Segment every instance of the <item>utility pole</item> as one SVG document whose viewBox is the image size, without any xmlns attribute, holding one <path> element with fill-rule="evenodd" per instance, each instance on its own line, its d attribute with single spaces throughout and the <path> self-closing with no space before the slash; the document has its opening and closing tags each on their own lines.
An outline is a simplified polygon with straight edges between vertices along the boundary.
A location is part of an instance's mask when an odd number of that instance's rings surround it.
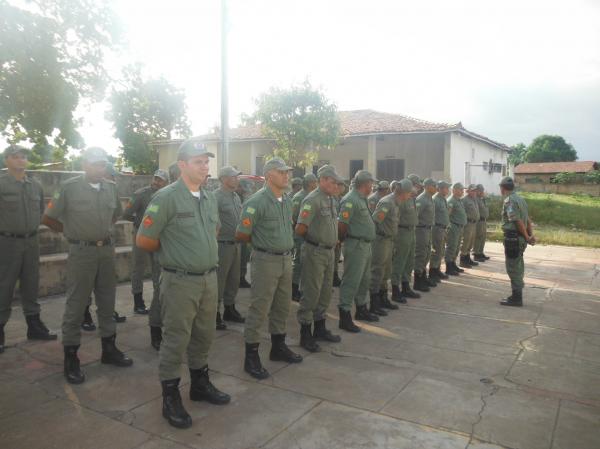
<svg viewBox="0 0 600 449">
<path fill-rule="evenodd" d="M 228 19 L 227 0 L 221 0 L 221 127 L 220 129 L 222 162 L 219 164 L 222 166 L 229 165 L 229 122 L 228 87 L 227 41 L 228 27 Z"/>
</svg>

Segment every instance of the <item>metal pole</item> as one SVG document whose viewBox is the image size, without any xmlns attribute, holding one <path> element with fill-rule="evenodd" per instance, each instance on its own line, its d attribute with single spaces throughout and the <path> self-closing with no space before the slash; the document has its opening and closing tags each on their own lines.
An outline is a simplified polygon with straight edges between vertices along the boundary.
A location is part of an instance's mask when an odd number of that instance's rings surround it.
<svg viewBox="0 0 600 449">
<path fill-rule="evenodd" d="M 222 159 L 221 166 L 229 165 L 229 121 L 228 98 L 228 80 L 227 47 L 228 21 L 227 0 L 221 0 L 221 87 L 221 149 Z"/>
</svg>

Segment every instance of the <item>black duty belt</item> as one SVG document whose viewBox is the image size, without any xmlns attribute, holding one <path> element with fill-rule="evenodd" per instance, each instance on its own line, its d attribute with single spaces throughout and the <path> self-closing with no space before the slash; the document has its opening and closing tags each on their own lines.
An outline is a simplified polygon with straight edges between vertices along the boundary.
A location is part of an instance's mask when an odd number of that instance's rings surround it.
<svg viewBox="0 0 600 449">
<path fill-rule="evenodd" d="M 468 223 L 476 223 L 477 221 L 478 220 L 474 220 L 468 219 Z"/>
<path fill-rule="evenodd" d="M 309 244 L 313 246 L 323 248 L 329 250 L 333 249 L 336 247 L 319 243 L 311 241 L 307 239 L 304 240 L 304 242 Z"/>
<path fill-rule="evenodd" d="M 194 272 L 164 267 L 162 269 L 167 272 L 194 276 L 203 276 L 211 273 L 215 271 L 216 271 L 217 267 L 210 268 L 209 270 L 202 272 Z"/>
<path fill-rule="evenodd" d="M 371 241 L 371 240 L 365 238 L 348 235 L 347 237 L 348 239 L 352 239 L 362 241 L 368 243 L 372 242 Z"/>
<path fill-rule="evenodd" d="M 436 227 L 443 228 L 447 228 L 447 225 L 443 224 L 436 223 L 435 226 Z"/>
<path fill-rule="evenodd" d="M 18 233 L 0 232 L 0 235 L 5 237 L 12 238 L 18 238 L 23 239 L 32 237 L 36 235 L 37 235 L 38 231 L 37 230 L 29 233 L 19 234 Z"/>
<path fill-rule="evenodd" d="M 100 247 L 112 245 L 112 241 L 110 237 L 103 240 L 93 241 L 89 241 L 72 239 L 68 239 L 68 243 L 83 246 L 93 246 Z"/>
<path fill-rule="evenodd" d="M 234 241 L 229 241 L 223 240 L 219 240 L 218 242 L 219 244 L 230 245 L 234 245 L 238 242 Z"/>
<path fill-rule="evenodd" d="M 272 255 L 282 256 L 286 256 L 291 254 L 291 250 L 290 250 L 283 252 L 277 252 L 264 249 L 256 247 L 253 247 L 253 249 L 259 252 L 260 252 Z"/>
<path fill-rule="evenodd" d="M 398 225 L 398 228 L 409 230 L 410 230 L 414 229 L 414 226 L 400 225 Z"/>
<path fill-rule="evenodd" d="M 430 229 L 433 227 L 430 225 L 418 225 L 415 227 L 419 228 L 423 228 Z"/>
</svg>

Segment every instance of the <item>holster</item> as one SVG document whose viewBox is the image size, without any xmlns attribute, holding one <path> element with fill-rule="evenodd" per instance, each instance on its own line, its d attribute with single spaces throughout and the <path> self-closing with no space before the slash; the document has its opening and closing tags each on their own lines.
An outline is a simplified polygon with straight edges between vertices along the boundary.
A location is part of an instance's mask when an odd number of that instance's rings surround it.
<svg viewBox="0 0 600 449">
<path fill-rule="evenodd" d="M 512 259 L 518 258 L 521 254 L 520 244 L 519 239 L 519 235 L 517 231 L 504 231 L 504 248 L 506 257 Z"/>
</svg>

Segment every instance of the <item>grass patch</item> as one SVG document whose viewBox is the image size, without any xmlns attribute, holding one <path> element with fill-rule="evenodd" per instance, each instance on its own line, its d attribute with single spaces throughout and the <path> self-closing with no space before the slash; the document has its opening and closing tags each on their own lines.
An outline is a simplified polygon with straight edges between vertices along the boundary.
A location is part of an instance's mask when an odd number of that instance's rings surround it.
<svg viewBox="0 0 600 449">
<path fill-rule="evenodd" d="M 578 246 L 585 247 L 600 248 L 600 231 L 588 231 L 574 230 L 564 227 L 548 225 L 536 225 L 534 228 L 534 235 L 536 236 L 537 244 L 546 245 Z M 488 229 L 487 234 L 489 240 L 498 241 L 503 241 L 503 234 L 500 222 L 488 222 Z"/>
</svg>

